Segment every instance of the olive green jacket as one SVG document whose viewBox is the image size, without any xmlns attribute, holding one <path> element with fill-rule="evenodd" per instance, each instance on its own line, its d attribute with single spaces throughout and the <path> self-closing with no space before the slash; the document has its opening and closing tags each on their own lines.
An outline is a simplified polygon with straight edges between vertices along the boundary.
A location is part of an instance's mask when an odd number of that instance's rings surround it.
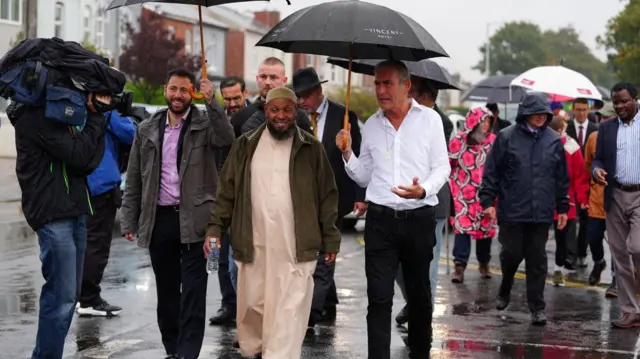
<svg viewBox="0 0 640 359">
<path fill-rule="evenodd" d="M 296 127 L 292 147 L 290 161 L 290 184 L 294 216 L 296 244 L 296 262 L 316 261 L 319 251 L 327 253 L 338 253 L 341 239 L 340 233 L 335 224 L 338 214 L 338 193 L 334 175 L 322 144 L 314 137 Z M 261 136 L 265 130 L 266 123 L 255 130 L 247 133 L 235 140 L 221 172 L 211 218 L 207 230 L 207 236 L 219 237 L 230 228 L 230 243 L 233 250 L 233 258 L 241 262 L 252 263 L 254 253 L 252 219 L 251 184 L 251 162 Z"/>
</svg>

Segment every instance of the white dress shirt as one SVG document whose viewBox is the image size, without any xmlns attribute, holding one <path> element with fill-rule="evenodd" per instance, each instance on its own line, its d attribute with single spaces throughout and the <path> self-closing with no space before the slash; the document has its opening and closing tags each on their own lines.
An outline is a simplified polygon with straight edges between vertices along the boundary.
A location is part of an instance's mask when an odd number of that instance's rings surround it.
<svg viewBox="0 0 640 359">
<path fill-rule="evenodd" d="M 432 109 L 419 105 L 415 100 L 411 100 L 411 107 L 397 131 L 385 116 L 381 109 L 366 121 L 363 131 L 359 158 L 352 154 L 345 167 L 347 173 L 360 187 L 367 187 L 366 200 L 396 210 L 411 210 L 427 205 L 434 206 L 438 204 L 437 193 L 448 179 L 451 171 L 447 145 L 443 133 L 443 126 L 439 114 Z M 426 195 L 425 199 L 403 199 L 392 192 L 393 188 L 402 185 L 411 186 L 414 177 L 418 177 L 420 185 L 425 189 Z"/>
<path fill-rule="evenodd" d="M 572 122 L 575 128 L 576 140 L 582 148 L 586 144 L 587 138 L 586 139 L 587 133 L 587 128 L 589 123 L 588 119 L 586 120 L 581 124 L 576 120 L 574 119 Z M 582 126 L 583 142 L 584 143 L 579 143 L 578 139 L 579 139 L 580 130 L 580 126 Z"/>
<path fill-rule="evenodd" d="M 324 128 L 326 123 L 326 119 L 328 110 L 328 100 L 326 96 L 324 96 L 323 100 L 319 106 L 315 111 L 319 114 L 316 120 L 317 133 L 317 137 L 321 142 L 323 138 Z M 309 118 L 311 121 L 311 116 Z"/>
</svg>

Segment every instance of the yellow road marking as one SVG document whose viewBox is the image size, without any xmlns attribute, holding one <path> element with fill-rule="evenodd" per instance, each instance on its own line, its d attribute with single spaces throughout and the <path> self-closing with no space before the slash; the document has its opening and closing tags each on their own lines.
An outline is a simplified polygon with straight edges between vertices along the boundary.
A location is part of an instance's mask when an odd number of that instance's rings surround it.
<svg viewBox="0 0 640 359">
<path fill-rule="evenodd" d="M 605 292 L 606 290 L 599 286 L 592 286 L 585 284 L 568 280 L 565 277 L 565 287 L 577 288 L 581 288 L 601 292 Z M 364 234 L 359 234 L 355 236 L 357 242 L 364 246 Z M 502 273 L 501 270 L 495 267 L 489 267 L 492 274 L 500 275 L 501 277 Z M 526 275 L 522 273 L 517 272 L 514 277 L 515 279 L 526 280 Z M 480 269 L 478 265 L 471 263 L 467 264 L 467 268 L 476 269 L 474 270 Z M 447 259 L 441 258 L 439 262 L 441 264 L 447 264 Z M 553 285 L 553 282 L 550 280 L 546 280 L 546 284 Z M 449 260 L 449 265 L 454 265 L 453 261 Z"/>
</svg>

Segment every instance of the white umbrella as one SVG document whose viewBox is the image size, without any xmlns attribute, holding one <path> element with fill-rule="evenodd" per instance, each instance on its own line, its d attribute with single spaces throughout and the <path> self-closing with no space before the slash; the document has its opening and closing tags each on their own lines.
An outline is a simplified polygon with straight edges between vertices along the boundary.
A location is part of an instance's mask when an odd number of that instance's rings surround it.
<svg viewBox="0 0 640 359">
<path fill-rule="evenodd" d="M 511 85 L 528 89 L 537 92 L 541 92 L 573 98 L 584 98 L 602 101 L 602 95 L 595 85 L 586 77 L 580 73 L 567 68 L 563 66 L 544 66 L 531 69 L 523 73 L 512 80 Z"/>
</svg>

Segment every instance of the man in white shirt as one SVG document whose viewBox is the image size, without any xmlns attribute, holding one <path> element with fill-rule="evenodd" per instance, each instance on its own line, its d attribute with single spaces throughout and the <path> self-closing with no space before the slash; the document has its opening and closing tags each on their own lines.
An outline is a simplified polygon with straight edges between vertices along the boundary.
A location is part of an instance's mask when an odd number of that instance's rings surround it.
<svg viewBox="0 0 640 359">
<path fill-rule="evenodd" d="M 427 108 L 408 98 L 411 83 L 408 70 L 402 62 L 384 61 L 376 65 L 375 78 L 376 94 L 380 109 L 365 124 L 359 158 L 352 152 L 349 130 L 342 130 L 336 138 L 336 144 L 342 152 L 347 173 L 360 187 L 367 187 L 366 200 L 369 204 L 365 232 L 365 248 L 368 303 L 367 327 L 368 331 L 368 359 L 390 359 L 391 328 L 390 324 L 395 275 L 401 263 L 406 286 L 409 317 L 409 332 L 408 343 L 412 358 L 428 358 L 431 346 L 431 329 L 432 309 L 429 273 L 435 242 L 435 215 L 434 206 L 438 204 L 437 193 L 447 180 L 451 170 L 440 117 L 434 110 Z"/>
</svg>

